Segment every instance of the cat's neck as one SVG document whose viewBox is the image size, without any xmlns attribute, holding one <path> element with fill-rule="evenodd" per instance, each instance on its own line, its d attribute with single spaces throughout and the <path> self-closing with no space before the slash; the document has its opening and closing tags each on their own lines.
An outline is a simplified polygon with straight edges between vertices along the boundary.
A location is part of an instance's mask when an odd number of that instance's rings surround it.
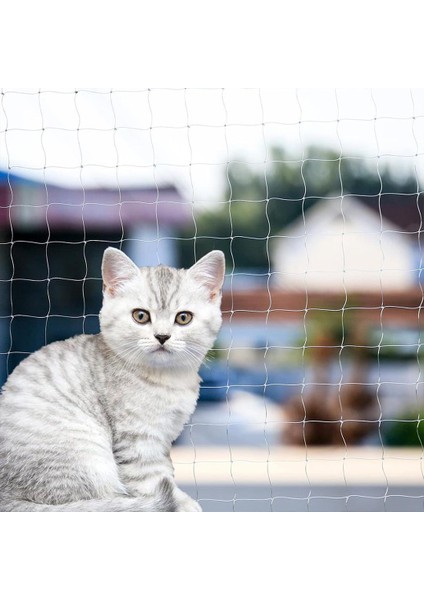
<svg viewBox="0 0 424 600">
<path fill-rule="evenodd" d="M 145 365 L 140 365 L 136 372 L 140 378 L 149 383 L 155 385 L 175 389 L 193 388 L 200 384 L 200 378 L 198 374 L 198 370 L 192 368 L 183 370 L 177 370 L 165 368 L 152 368 Z"/>
</svg>

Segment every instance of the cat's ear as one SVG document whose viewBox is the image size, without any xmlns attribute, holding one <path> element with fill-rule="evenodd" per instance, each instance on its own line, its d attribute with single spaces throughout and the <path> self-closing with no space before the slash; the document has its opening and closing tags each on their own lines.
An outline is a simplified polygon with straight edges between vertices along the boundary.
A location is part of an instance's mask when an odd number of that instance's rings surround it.
<svg viewBox="0 0 424 600">
<path fill-rule="evenodd" d="M 210 293 L 210 299 L 212 300 L 220 294 L 224 282 L 225 272 L 225 258 L 224 253 L 218 250 L 215 250 L 210 252 L 194 264 L 188 271 L 191 276 L 202 286 L 208 289 Z"/>
<path fill-rule="evenodd" d="M 110 247 L 105 250 L 103 255 L 102 268 L 103 288 L 105 293 L 113 296 L 129 281 L 134 278 L 139 274 L 139 270 L 135 264 L 121 251 L 115 248 Z"/>
</svg>

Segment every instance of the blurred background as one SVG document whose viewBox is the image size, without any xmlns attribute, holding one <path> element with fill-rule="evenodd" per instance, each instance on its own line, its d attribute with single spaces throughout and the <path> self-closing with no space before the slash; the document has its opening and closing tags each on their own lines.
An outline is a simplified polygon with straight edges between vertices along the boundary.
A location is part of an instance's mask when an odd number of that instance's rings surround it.
<svg viewBox="0 0 424 600">
<path fill-rule="evenodd" d="M 201 371 L 203 381 L 198 408 L 173 449 L 177 480 L 209 510 L 424 510 L 423 441 L 422 309 L 424 132 L 424 89 L 150 89 L 126 90 L 2 90 L 0 112 L 0 383 L 24 357 L 47 343 L 81 333 L 97 333 L 101 294 L 100 263 L 106 246 L 120 247 L 139 265 L 167 264 L 186 268 L 211 249 L 221 249 L 227 257 L 227 271 L 222 304 L 224 319 L 222 330 Z"/>
</svg>

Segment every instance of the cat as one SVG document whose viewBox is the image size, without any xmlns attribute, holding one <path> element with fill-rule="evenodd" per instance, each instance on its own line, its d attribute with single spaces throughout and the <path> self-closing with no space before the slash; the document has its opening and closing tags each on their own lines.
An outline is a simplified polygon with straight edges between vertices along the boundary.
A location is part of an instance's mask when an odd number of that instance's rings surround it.
<svg viewBox="0 0 424 600">
<path fill-rule="evenodd" d="M 100 334 L 82 335 L 49 344 L 22 361 L 7 379 L 0 397 L 0 511 L 112 511 L 175 511 L 180 512 L 201 511 L 200 505 L 176 486 L 170 454 L 171 444 L 179 435 L 195 409 L 200 387 L 199 368 L 216 337 L 222 322 L 220 306 L 226 261 L 222 252 L 215 250 L 206 255 L 187 270 L 163 266 L 138 268 L 123 252 L 115 248 L 106 248 L 102 261 L 103 300 L 100 316 Z"/>
</svg>

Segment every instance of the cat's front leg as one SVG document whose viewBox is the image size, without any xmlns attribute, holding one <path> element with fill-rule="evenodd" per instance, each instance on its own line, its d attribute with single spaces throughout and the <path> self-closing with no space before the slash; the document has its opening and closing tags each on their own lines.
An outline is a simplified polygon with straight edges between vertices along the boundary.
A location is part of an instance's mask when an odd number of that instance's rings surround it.
<svg viewBox="0 0 424 600">
<path fill-rule="evenodd" d="M 118 466 L 120 479 L 128 494 L 132 496 L 154 496 L 157 492 L 158 487 L 161 481 L 165 479 L 172 485 L 174 498 L 177 512 L 199 512 L 202 510 L 199 504 L 187 494 L 178 488 L 174 480 L 174 469 L 170 456 L 164 456 L 162 447 L 156 454 L 151 447 L 149 460 L 141 457 L 139 453 L 134 453 L 129 448 L 124 452 L 122 449 L 114 455 Z"/>
</svg>

